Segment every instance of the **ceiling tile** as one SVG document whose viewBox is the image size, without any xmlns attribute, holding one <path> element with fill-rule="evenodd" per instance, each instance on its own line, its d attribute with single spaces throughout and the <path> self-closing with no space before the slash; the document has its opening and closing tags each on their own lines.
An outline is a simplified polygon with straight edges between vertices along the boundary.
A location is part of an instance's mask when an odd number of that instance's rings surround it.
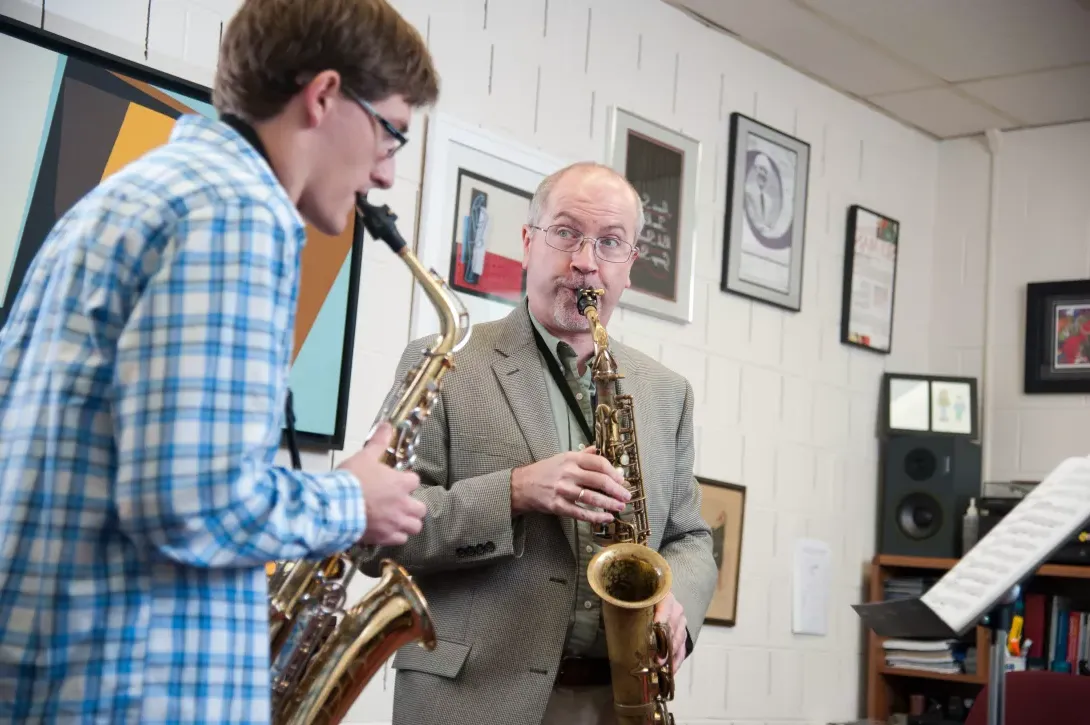
<svg viewBox="0 0 1090 725">
<path fill-rule="evenodd" d="M 942 138 L 946 138 L 981 132 L 989 128 L 1005 129 L 1019 124 L 998 115 L 983 106 L 974 103 L 947 89 L 926 89 L 872 97 L 868 100 L 904 120 Z"/>
<path fill-rule="evenodd" d="M 677 4 L 682 5 L 737 34 L 748 43 L 756 45 L 787 63 L 840 89 L 858 95 L 893 92 L 935 86 L 939 79 L 912 69 L 883 54 L 877 44 L 851 37 L 805 8 L 787 0 L 762 0 L 758 4 L 748 0 L 680 0 Z"/>
<path fill-rule="evenodd" d="M 1090 62 L 1090 13 L 1076 0 L 956 0 L 799 0 L 804 4 L 887 47 L 898 56 L 952 82 L 976 79 Z"/>
<path fill-rule="evenodd" d="M 1071 68 L 968 83 L 959 85 L 965 92 L 986 102 L 998 109 L 1030 124 L 1039 125 L 1090 119 L 1090 64 Z"/>
</svg>

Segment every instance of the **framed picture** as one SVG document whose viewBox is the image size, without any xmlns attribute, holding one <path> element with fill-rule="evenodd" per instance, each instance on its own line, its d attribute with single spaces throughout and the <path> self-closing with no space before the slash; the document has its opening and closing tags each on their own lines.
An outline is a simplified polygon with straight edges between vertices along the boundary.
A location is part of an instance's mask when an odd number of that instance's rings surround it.
<svg viewBox="0 0 1090 725">
<path fill-rule="evenodd" d="M 142 67 L 0 15 L 0 57 L 19 73 L 0 74 L 0 95 L 11 100 L 0 145 L 0 158 L 4 159 L 5 192 L 0 198 L 0 325 L 4 324 L 31 262 L 57 220 L 94 186 L 127 164 L 168 140 L 176 119 L 186 113 L 216 117 L 207 88 Z M 302 444 L 341 448 L 345 434 L 363 239 L 353 220 L 339 237 L 329 237 L 308 226 L 308 242 L 302 250 L 300 286 L 289 383 L 294 395 L 298 440 Z"/>
<path fill-rule="evenodd" d="M 640 194 L 644 215 L 643 229 L 634 244 L 638 252 L 631 271 L 631 286 L 622 295 L 620 305 L 670 320 L 687 323 L 693 319 L 696 236 L 696 200 L 701 148 L 699 141 L 613 106 L 610 110 L 607 154 L 608 164 L 627 178 Z"/>
<path fill-rule="evenodd" d="M 888 355 L 891 350 L 897 260 L 900 228 L 898 221 L 858 205 L 852 205 L 848 211 L 845 252 L 844 282 L 841 327 L 841 342 Z"/>
<path fill-rule="evenodd" d="M 706 622 L 730 626 L 736 625 L 740 566 L 743 535 L 746 491 L 744 486 L 696 476 L 702 494 L 701 515 L 712 530 L 713 554 L 718 570 L 717 586 L 706 616 Z"/>
<path fill-rule="evenodd" d="M 880 408 L 883 412 L 882 431 L 883 435 L 928 434 L 944 434 L 976 438 L 979 432 L 978 417 L 978 392 L 976 379 L 965 377 L 931 376 L 902 373 L 886 373 L 883 378 Z"/>
<path fill-rule="evenodd" d="M 567 164 L 530 148 L 465 123 L 441 112 L 428 119 L 417 255 L 423 264 L 439 272 L 462 301 L 473 324 L 503 318 L 523 299 L 525 292 L 521 230 L 527 220 L 532 197 L 541 180 Z M 433 307 L 422 295 L 413 295 L 412 338 L 439 332 L 439 322 Z"/>
<path fill-rule="evenodd" d="M 739 113 L 731 113 L 721 289 L 793 311 L 801 309 L 810 150 L 809 144 Z"/>
<path fill-rule="evenodd" d="M 1026 300 L 1024 392 L 1028 394 L 1090 393 L 1090 279 L 1027 284 Z"/>
</svg>

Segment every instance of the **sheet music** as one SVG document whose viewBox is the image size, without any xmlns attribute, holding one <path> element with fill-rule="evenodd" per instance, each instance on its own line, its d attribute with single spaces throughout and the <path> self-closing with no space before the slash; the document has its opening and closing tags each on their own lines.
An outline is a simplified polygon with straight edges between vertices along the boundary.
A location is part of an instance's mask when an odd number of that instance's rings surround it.
<svg viewBox="0 0 1090 725">
<path fill-rule="evenodd" d="M 1062 463 L 1009 513 L 921 598 L 953 631 L 961 632 L 974 624 L 1017 583 L 1039 566 L 1090 520 L 1090 458 L 1069 458 Z"/>
</svg>

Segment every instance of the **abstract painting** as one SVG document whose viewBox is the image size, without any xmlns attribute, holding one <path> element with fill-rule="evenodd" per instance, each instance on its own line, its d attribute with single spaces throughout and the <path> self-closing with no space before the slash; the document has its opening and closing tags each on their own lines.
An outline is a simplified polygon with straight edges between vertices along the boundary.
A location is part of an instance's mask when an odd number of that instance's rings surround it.
<svg viewBox="0 0 1090 725">
<path fill-rule="evenodd" d="M 0 158 L 5 159 L 0 191 L 0 325 L 4 324 L 29 266 L 53 226 L 69 208 L 104 179 L 168 139 L 176 119 L 186 113 L 215 118 L 208 90 L 75 45 L 10 19 L 0 18 L 0 97 L 6 98 L 5 132 L 0 139 Z M 362 240 L 351 223 L 340 237 L 328 237 L 309 227 L 301 262 L 301 275 L 290 380 L 300 441 L 340 448 L 343 444 L 357 300 Z"/>
<path fill-rule="evenodd" d="M 448 277 L 454 289 L 467 294 L 514 305 L 521 299 L 525 291 L 525 273 L 522 267 L 522 246 L 520 236 L 512 232 L 525 223 L 532 197 L 531 193 L 460 167 L 458 173 L 454 233 Z"/>
<path fill-rule="evenodd" d="M 440 274 L 464 306 L 473 325 L 500 319 L 508 315 L 525 297 L 522 230 L 527 221 L 533 193 L 544 178 L 566 164 L 535 149 L 438 111 L 428 117 L 417 253 L 422 264 Z M 432 305 L 424 295 L 414 295 L 410 335 L 414 339 L 439 332 L 439 320 Z"/>
</svg>

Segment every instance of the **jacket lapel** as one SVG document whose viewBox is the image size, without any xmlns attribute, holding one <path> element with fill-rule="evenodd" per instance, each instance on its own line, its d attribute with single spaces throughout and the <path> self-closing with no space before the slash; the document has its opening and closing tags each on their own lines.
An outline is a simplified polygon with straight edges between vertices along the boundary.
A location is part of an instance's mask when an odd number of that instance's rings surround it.
<svg viewBox="0 0 1090 725">
<path fill-rule="evenodd" d="M 506 318 L 507 324 L 497 337 L 495 348 L 497 355 L 492 367 L 498 383 L 511 410 L 512 415 L 536 462 L 549 458 L 561 452 L 556 426 L 546 385 L 546 373 L 534 340 L 528 309 L 524 302 Z M 557 517 L 574 556 L 576 549 L 574 520 L 568 517 Z"/>
</svg>

